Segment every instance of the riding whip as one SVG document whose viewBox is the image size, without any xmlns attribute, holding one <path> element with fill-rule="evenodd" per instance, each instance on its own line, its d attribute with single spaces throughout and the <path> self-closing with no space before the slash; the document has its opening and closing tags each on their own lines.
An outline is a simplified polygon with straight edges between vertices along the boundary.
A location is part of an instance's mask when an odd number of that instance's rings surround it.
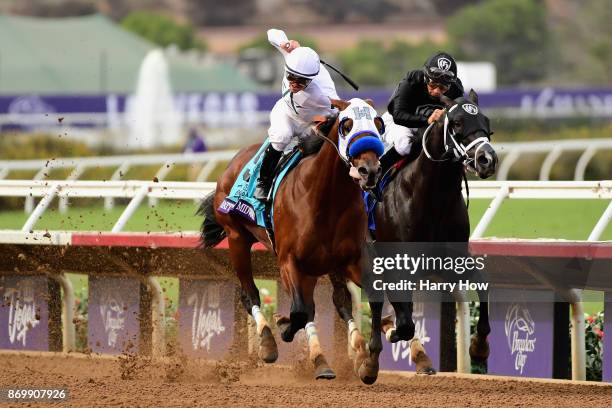
<svg viewBox="0 0 612 408">
<path fill-rule="evenodd" d="M 338 69 L 322 60 L 320 60 L 320 63 L 330 68 L 334 71 L 338 73 L 342 78 L 356 90 L 358 90 L 359 86 L 352 80 Z"/>
</svg>

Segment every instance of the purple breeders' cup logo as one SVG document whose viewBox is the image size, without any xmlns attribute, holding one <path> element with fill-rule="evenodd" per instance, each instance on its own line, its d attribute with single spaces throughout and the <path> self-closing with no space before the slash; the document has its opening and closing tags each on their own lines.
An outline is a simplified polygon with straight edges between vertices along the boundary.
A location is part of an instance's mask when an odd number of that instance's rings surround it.
<svg viewBox="0 0 612 408">
<path fill-rule="evenodd" d="M 509 306 L 506 313 L 505 324 L 505 333 L 509 349 L 511 354 L 514 358 L 514 369 L 522 374 L 528 358 L 529 354 L 534 352 L 536 343 L 535 330 L 535 323 L 526 307 L 522 305 L 514 303 Z"/>
<path fill-rule="evenodd" d="M 222 320 L 220 304 L 221 300 L 221 285 L 217 283 L 210 283 L 204 290 L 192 293 L 187 299 L 187 305 L 192 308 L 193 312 L 191 330 L 191 337 L 192 345 L 194 350 L 205 350 L 209 353 L 211 346 L 211 342 L 214 338 L 224 333 L 226 329 Z"/>
<path fill-rule="evenodd" d="M 446 71 L 450 69 L 451 65 L 451 61 L 448 58 L 442 57 L 437 60 L 438 69 L 439 68 Z"/>
<path fill-rule="evenodd" d="M 36 299 L 33 286 L 31 280 L 20 280 L 17 286 L 4 288 L 3 301 L 5 305 L 8 305 L 8 338 L 11 345 L 19 345 L 25 348 L 28 344 L 28 332 L 38 326 L 40 322 L 40 318 L 37 314 L 38 306 L 40 299 Z"/>
<path fill-rule="evenodd" d="M 127 308 L 124 302 L 112 296 L 112 294 L 107 292 L 103 298 L 101 303 L 99 306 L 99 312 L 103 324 L 106 342 L 109 347 L 114 348 L 117 346 L 117 341 L 118 335 L 124 331 L 126 323 L 126 319 L 125 312 Z"/>
</svg>

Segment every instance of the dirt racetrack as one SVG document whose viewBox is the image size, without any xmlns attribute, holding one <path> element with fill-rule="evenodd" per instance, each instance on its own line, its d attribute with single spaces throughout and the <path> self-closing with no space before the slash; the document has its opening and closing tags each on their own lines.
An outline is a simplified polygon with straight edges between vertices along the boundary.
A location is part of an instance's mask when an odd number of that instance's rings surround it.
<svg viewBox="0 0 612 408">
<path fill-rule="evenodd" d="M 336 380 L 322 382 L 313 380 L 307 368 L 300 367 L 286 368 L 260 365 L 253 369 L 254 363 L 216 363 L 191 361 L 177 357 L 154 363 L 138 357 L 104 358 L 89 356 L 77 357 L 42 353 L 27 355 L 3 352 L 0 356 L 0 388 L 39 387 L 68 387 L 70 394 L 69 402 L 41 403 L 12 403 L 12 406 L 137 407 L 247 406 L 252 407 L 327 407 L 331 406 L 354 407 L 370 406 L 405 407 L 459 406 L 464 407 L 509 407 L 519 406 L 542 407 L 612 407 L 612 386 L 576 384 L 558 381 L 554 382 L 516 380 L 508 378 L 443 374 L 427 377 L 419 377 L 408 375 L 382 374 L 374 386 L 363 385 L 347 373 L 340 373 Z"/>
</svg>

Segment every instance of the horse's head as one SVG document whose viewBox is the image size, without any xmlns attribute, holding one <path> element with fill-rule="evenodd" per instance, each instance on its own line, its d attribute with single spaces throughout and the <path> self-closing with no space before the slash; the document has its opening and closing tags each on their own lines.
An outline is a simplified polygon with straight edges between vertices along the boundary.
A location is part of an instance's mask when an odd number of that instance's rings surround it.
<svg viewBox="0 0 612 408">
<path fill-rule="evenodd" d="M 350 164 L 349 175 L 366 191 L 374 188 L 381 174 L 381 169 L 379 158 L 385 149 L 380 136 L 384 131 L 384 123 L 370 103 L 358 98 L 354 98 L 348 101 L 338 101 L 334 100 L 334 104 L 340 111 L 332 126 L 319 126 L 318 131 L 325 136 L 338 132 L 338 151 L 344 161 Z"/>
<path fill-rule="evenodd" d="M 453 152 L 456 159 L 463 160 L 468 170 L 475 172 L 482 179 L 486 179 L 495 173 L 498 162 L 497 154 L 489 142 L 492 134 L 488 117 L 483 114 L 478 106 L 478 96 L 472 88 L 468 98 L 460 98 L 453 100 L 443 96 L 442 100 L 447 106 L 447 113 L 444 120 L 444 135 L 446 142 L 446 149 Z"/>
</svg>

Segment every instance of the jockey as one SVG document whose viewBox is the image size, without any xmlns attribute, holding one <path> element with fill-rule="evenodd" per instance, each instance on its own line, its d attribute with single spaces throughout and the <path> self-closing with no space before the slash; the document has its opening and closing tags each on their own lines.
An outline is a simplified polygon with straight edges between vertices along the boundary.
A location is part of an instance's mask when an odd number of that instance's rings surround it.
<svg viewBox="0 0 612 408">
<path fill-rule="evenodd" d="M 333 82 L 328 71 L 320 62 L 318 54 L 309 47 L 301 47 L 297 41 L 289 40 L 283 30 L 271 29 L 267 33 L 269 42 L 280 51 L 285 60 L 285 72 L 282 84 L 282 94 L 270 113 L 270 126 L 268 132 L 270 144 L 265 151 L 255 192 L 254 197 L 260 200 L 266 201 L 272 182 L 273 172 L 283 152 L 294 136 L 301 136 L 309 127 L 314 117 L 320 115 L 326 116 L 335 110 L 331 105 L 331 99 L 339 99 Z"/>
<path fill-rule="evenodd" d="M 387 130 L 384 136 L 384 141 L 392 146 L 381 158 L 381 166 L 384 173 L 403 156 L 408 155 L 412 144 L 418 140 L 418 130 L 427 126 L 437 120 L 443 115 L 445 104 L 439 99 L 443 94 L 452 99 L 463 96 L 464 90 L 461 82 L 457 75 L 457 64 L 452 56 L 444 52 L 438 52 L 430 57 L 426 62 L 423 68 L 411 71 L 402 79 L 396 88 L 388 104 L 387 112 L 382 116 Z"/>
</svg>

